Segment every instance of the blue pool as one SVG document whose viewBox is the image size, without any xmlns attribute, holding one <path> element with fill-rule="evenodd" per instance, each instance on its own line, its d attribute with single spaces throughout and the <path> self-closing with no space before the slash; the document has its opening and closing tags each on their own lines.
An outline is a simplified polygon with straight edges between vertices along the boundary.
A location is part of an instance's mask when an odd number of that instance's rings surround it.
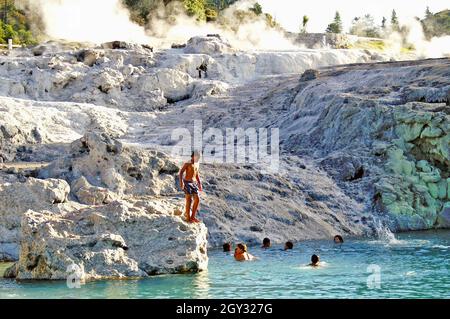
<svg viewBox="0 0 450 319">
<path fill-rule="evenodd" d="M 77 289 L 69 289 L 65 282 L 19 282 L 7 279 L 0 279 L 0 298 L 450 298 L 450 230 L 404 233 L 378 240 L 362 239 L 348 239 L 343 245 L 337 245 L 330 241 L 306 241 L 297 243 L 292 251 L 282 251 L 280 245 L 265 251 L 258 247 L 250 247 L 250 252 L 259 257 L 257 261 L 240 263 L 233 260 L 232 256 L 218 251 L 210 251 L 209 270 L 200 274 L 161 276 L 138 280 L 104 281 L 90 282 Z M 320 255 L 323 265 L 317 268 L 305 267 L 313 253 Z"/>
</svg>

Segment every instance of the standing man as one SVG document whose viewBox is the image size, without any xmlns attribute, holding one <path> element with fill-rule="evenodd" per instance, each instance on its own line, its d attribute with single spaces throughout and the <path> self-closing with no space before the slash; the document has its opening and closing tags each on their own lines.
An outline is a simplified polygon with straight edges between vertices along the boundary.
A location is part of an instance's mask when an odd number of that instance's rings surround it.
<svg viewBox="0 0 450 319">
<path fill-rule="evenodd" d="M 199 174 L 199 164 L 200 154 L 198 151 L 194 151 L 191 156 L 191 160 L 189 162 L 185 163 L 179 173 L 179 178 L 181 187 L 185 193 L 186 205 L 185 211 L 186 221 L 189 222 L 199 223 L 200 221 L 196 217 L 196 215 L 200 201 L 198 193 L 202 191 L 202 186 Z M 191 204 L 192 206 L 192 215 L 191 212 Z"/>
<path fill-rule="evenodd" d="M 207 62 L 203 60 L 202 63 L 197 69 L 199 73 L 199 78 L 202 78 L 202 72 L 204 72 L 204 77 L 206 78 L 208 77 L 207 70 L 208 72 L 208 67 Z"/>
</svg>

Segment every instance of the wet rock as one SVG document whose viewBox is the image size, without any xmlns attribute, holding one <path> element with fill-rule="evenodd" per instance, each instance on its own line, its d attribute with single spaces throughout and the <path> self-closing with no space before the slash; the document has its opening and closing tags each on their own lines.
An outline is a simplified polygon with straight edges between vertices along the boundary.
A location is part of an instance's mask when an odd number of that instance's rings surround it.
<svg viewBox="0 0 450 319">
<path fill-rule="evenodd" d="M 438 227 L 446 228 L 450 228 L 450 202 L 446 202 L 443 207 L 443 208 L 438 217 L 437 222 Z"/>
</svg>

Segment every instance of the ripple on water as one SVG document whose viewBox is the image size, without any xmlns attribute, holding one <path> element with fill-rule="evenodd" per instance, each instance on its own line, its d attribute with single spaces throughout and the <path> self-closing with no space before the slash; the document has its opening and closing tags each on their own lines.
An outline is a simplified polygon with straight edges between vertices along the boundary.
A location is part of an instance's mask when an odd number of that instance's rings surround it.
<svg viewBox="0 0 450 319">
<path fill-rule="evenodd" d="M 336 245 L 330 241 L 306 241 L 296 244 L 293 251 L 282 251 L 279 246 L 268 250 L 262 250 L 258 247 L 250 247 L 250 252 L 258 256 L 259 260 L 252 262 L 234 262 L 232 255 L 216 251 L 209 251 L 210 258 L 209 271 L 194 275 L 178 275 L 154 277 L 142 280 L 110 281 L 89 282 L 80 289 L 69 289 L 64 282 L 37 282 L 19 283 L 13 280 L 0 279 L 0 298 L 430 298 L 447 298 L 450 288 L 449 263 L 450 231 L 438 231 L 404 234 L 397 235 L 395 244 L 380 241 L 347 239 L 343 245 Z M 380 288 L 368 289 L 367 281 L 373 270 L 367 267 L 372 264 L 378 265 L 380 270 Z M 307 266 L 313 253 L 319 254 L 323 265 L 317 268 Z"/>
</svg>

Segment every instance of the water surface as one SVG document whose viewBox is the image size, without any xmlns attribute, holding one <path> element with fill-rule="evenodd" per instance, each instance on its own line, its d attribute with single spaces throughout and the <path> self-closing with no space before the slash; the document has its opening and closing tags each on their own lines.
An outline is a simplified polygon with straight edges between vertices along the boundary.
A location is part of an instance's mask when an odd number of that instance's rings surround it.
<svg viewBox="0 0 450 319">
<path fill-rule="evenodd" d="M 450 230 L 440 231 L 416 232 L 399 234 L 382 240 L 358 239 L 350 239 L 340 246 L 329 241 L 306 241 L 297 243 L 292 251 L 282 251 L 280 245 L 265 251 L 258 247 L 251 247 L 249 251 L 260 258 L 253 262 L 235 262 L 231 255 L 216 251 L 209 251 L 210 262 L 208 271 L 198 274 L 161 276 L 138 280 L 104 281 L 90 282 L 77 289 L 69 289 L 64 281 L 56 282 L 18 282 L 8 279 L 0 279 L 0 298 L 450 298 Z M 371 287 L 367 285 L 368 276 L 373 273 L 367 271 L 369 265 L 377 265 L 380 270 L 380 284 L 378 289 L 377 281 L 371 281 Z M 310 256 L 314 253 L 320 255 L 323 265 L 317 268 L 308 267 Z"/>
</svg>

